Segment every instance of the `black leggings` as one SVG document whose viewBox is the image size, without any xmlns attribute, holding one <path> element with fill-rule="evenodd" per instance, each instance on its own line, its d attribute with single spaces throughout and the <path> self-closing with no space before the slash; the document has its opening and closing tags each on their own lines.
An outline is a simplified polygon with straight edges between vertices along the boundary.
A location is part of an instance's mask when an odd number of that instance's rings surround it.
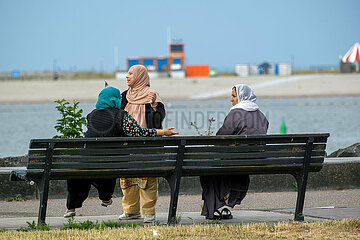
<svg viewBox="0 0 360 240">
<path fill-rule="evenodd" d="M 66 207 L 67 205 L 67 209 L 73 209 L 82 207 L 83 202 L 85 201 L 89 194 L 90 189 L 92 184 L 98 191 L 100 200 L 107 201 L 111 199 L 113 194 L 116 182 L 116 179 L 77 179 L 75 180 L 67 180 L 67 187 L 68 193 Z"/>
</svg>

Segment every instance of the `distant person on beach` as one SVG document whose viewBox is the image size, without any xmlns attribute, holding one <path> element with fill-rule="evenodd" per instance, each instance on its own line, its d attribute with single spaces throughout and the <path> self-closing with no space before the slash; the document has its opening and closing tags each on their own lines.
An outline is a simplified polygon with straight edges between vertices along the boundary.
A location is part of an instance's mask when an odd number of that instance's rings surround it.
<svg viewBox="0 0 360 240">
<path fill-rule="evenodd" d="M 88 129 L 85 135 L 86 138 L 97 137 L 124 137 L 128 136 L 133 137 L 139 136 L 146 137 L 144 136 L 152 137 L 165 135 L 170 136 L 179 133 L 171 130 L 175 128 L 158 129 L 141 127 L 133 117 L 124 110 L 121 109 L 121 96 L 120 91 L 116 88 L 110 86 L 105 88 L 100 93 L 96 105 L 96 109 L 91 112 L 87 117 L 87 125 Z M 75 209 L 80 208 L 88 196 L 91 185 L 95 186 L 98 191 L 102 206 L 106 207 L 112 204 L 112 197 L 115 187 L 116 179 L 81 179 L 77 180 L 68 180 L 67 185 L 68 195 L 66 204 L 67 208 L 64 217 L 76 216 Z"/>
<path fill-rule="evenodd" d="M 224 206 L 233 207 L 240 204 L 247 192 L 249 184 L 249 175 L 227 175 L 225 176 L 208 176 L 200 177 L 200 180 L 203 192 L 202 193 L 202 198 L 204 202 L 201 214 L 205 216 L 208 219 L 214 220 L 227 219 L 232 219 L 232 214 L 228 208 L 223 208 L 220 212 L 219 209 Z M 259 107 L 256 103 L 256 95 L 248 85 L 238 84 L 232 88 L 232 91 L 230 99 L 233 105 L 225 119 L 223 124 L 216 134 L 217 135 L 247 135 L 266 134 L 268 127 L 268 121 L 264 115 L 259 109 Z"/>
<path fill-rule="evenodd" d="M 162 129 L 162 123 L 165 117 L 165 110 L 164 105 L 158 93 L 150 88 L 150 79 L 146 68 L 142 65 L 135 65 L 130 68 L 126 77 L 127 79 L 128 89 L 122 93 L 122 103 L 121 108 L 127 111 L 139 124 L 142 128 L 153 128 Z M 123 194 L 122 204 L 124 213 L 118 217 L 120 220 L 133 219 L 144 217 L 144 222 L 155 222 L 155 207 L 158 197 L 158 178 L 121 178 L 120 183 Z"/>
</svg>

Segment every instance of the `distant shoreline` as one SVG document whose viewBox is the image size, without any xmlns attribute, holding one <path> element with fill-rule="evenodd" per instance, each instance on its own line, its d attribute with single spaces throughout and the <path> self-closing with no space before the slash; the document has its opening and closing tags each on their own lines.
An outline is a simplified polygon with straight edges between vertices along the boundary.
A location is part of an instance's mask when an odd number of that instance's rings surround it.
<svg viewBox="0 0 360 240">
<path fill-rule="evenodd" d="M 286 96 L 287 95 L 279 96 L 270 96 L 272 95 L 266 96 L 257 96 L 257 99 L 304 99 L 325 98 L 338 98 L 345 97 L 343 98 L 350 97 L 359 97 L 360 99 L 360 94 L 354 95 L 356 94 L 341 95 L 337 95 L 333 94 L 331 95 L 306 95 L 290 96 L 292 95 Z M 0 101 L 0 105 L 26 105 L 47 104 L 53 104 L 55 100 L 54 101 L 50 100 L 40 100 L 38 101 L 18 101 L 4 102 Z M 189 101 L 187 102 L 195 101 L 199 101 L 220 100 L 228 100 L 228 98 L 224 97 L 214 97 L 216 98 L 212 98 L 200 100 L 185 99 L 177 98 L 172 98 L 162 99 L 164 102 L 169 101 Z M 93 98 L 94 99 L 70 99 L 72 100 L 65 99 L 70 102 L 75 101 L 77 101 L 81 103 L 96 103 L 97 99 Z"/>
<path fill-rule="evenodd" d="M 255 86 L 254 91 L 259 99 L 279 98 L 306 98 L 329 97 L 360 97 L 360 74 L 316 74 L 299 80 L 295 79 L 300 75 L 290 76 L 275 76 L 271 75 L 263 76 L 235 77 L 191 78 L 177 79 L 167 78 L 151 79 L 151 88 L 157 91 L 164 102 L 169 101 L 190 101 L 194 96 L 210 94 L 221 90 L 221 95 L 214 97 L 209 97 L 208 100 L 215 99 L 229 99 L 232 87 L 237 84 L 242 83 L 251 86 Z M 48 104 L 52 103 L 56 100 L 63 98 L 71 102 L 75 100 L 82 102 L 96 102 L 98 94 L 104 87 L 104 79 L 90 79 L 88 80 L 60 80 L 56 81 L 52 80 L 26 81 L 0 81 L 0 105 L 29 104 Z M 123 91 L 128 88 L 125 79 L 120 80 L 110 79 L 107 82 Z M 271 84 L 276 81 L 278 84 Z M 262 86 L 258 88 L 256 86 Z"/>
</svg>

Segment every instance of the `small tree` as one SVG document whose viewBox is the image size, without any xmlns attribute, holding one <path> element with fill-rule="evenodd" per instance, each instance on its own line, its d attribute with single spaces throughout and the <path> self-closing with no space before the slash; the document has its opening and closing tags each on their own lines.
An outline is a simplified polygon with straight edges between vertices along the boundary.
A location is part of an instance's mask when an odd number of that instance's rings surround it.
<svg viewBox="0 0 360 240">
<path fill-rule="evenodd" d="M 64 99 L 53 101 L 61 106 L 56 106 L 57 110 L 61 113 L 62 117 L 56 121 L 55 128 L 60 135 L 53 136 L 56 138 L 80 138 L 84 137 L 83 125 L 86 125 L 86 118 L 82 116 L 83 110 L 81 109 L 77 110 L 80 102 L 74 101 L 73 105 L 70 105 L 70 103 Z"/>
</svg>

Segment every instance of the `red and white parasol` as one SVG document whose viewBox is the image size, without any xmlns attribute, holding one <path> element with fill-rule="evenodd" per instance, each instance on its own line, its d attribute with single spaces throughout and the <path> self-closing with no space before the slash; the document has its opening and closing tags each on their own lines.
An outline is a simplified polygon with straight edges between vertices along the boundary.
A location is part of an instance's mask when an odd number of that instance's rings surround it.
<svg viewBox="0 0 360 240">
<path fill-rule="evenodd" d="M 360 62 L 360 44 L 358 42 L 353 45 L 353 46 L 345 55 L 342 59 L 343 62 Z"/>
</svg>

